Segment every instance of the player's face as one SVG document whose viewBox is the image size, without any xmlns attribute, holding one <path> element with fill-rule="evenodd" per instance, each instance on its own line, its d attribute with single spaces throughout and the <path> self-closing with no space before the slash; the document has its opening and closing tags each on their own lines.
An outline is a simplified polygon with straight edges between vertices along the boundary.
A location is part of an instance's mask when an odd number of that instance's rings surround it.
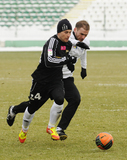
<svg viewBox="0 0 127 160">
<path fill-rule="evenodd" d="M 68 42 L 69 38 L 71 34 L 71 30 L 66 30 L 64 31 L 63 31 L 57 34 L 58 38 L 63 42 Z"/>
<path fill-rule="evenodd" d="M 86 38 L 89 32 L 89 30 L 85 30 L 84 28 L 78 28 L 80 29 L 74 28 L 74 32 L 77 39 L 77 40 L 82 41 Z"/>
</svg>

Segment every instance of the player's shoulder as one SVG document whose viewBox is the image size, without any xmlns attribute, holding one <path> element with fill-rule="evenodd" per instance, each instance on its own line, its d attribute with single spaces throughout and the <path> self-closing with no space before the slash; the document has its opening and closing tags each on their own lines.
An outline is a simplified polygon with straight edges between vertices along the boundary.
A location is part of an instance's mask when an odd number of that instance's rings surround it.
<svg viewBox="0 0 127 160">
<path fill-rule="evenodd" d="M 51 36 L 46 42 L 46 45 L 50 45 L 52 46 L 56 43 L 54 42 L 59 40 L 58 39 L 56 35 Z"/>
<path fill-rule="evenodd" d="M 67 43 L 69 46 L 72 46 L 72 43 L 69 39 Z"/>
<path fill-rule="evenodd" d="M 59 40 L 57 36 L 58 35 L 54 35 L 48 39 L 51 41 L 55 40 L 53 41 L 58 40 Z"/>
<path fill-rule="evenodd" d="M 90 42 L 87 36 L 83 41 L 83 42 L 89 46 L 90 46 Z"/>
</svg>

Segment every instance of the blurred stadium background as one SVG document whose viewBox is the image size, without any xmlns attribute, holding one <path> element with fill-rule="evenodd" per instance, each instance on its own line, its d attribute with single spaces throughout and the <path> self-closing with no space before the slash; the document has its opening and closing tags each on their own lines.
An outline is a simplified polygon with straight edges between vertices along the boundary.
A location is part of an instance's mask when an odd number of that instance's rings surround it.
<svg viewBox="0 0 127 160">
<path fill-rule="evenodd" d="M 83 19 L 88 21 L 91 27 L 88 37 L 90 41 L 90 46 L 94 48 L 99 47 L 112 47 L 124 49 L 127 49 L 127 6 L 127 0 L 68 0 L 0 0 L 0 51 L 4 48 L 11 47 L 42 47 L 44 43 L 48 38 L 56 33 L 56 26 L 57 22 L 63 18 L 66 18 L 73 24 L 73 29 L 76 22 Z"/>
</svg>

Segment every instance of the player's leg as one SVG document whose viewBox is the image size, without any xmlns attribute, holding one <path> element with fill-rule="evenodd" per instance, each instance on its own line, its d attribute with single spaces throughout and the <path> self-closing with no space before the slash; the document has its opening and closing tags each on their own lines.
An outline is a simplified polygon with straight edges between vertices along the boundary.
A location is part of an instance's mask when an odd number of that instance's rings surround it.
<svg viewBox="0 0 127 160">
<path fill-rule="evenodd" d="M 30 97 L 30 102 L 24 113 L 22 127 L 21 131 L 19 135 L 19 139 L 21 143 L 25 143 L 24 142 L 26 139 L 26 135 L 28 131 L 29 126 L 33 118 L 36 111 L 48 100 L 48 95 L 47 97 L 45 93 L 45 97 L 44 94 L 46 86 L 44 85 L 42 85 L 36 82 L 33 82 L 31 89 L 29 99 Z"/>
<path fill-rule="evenodd" d="M 61 114 L 63 107 L 64 98 L 64 94 L 63 83 L 59 82 L 61 83 L 56 83 L 56 85 L 55 85 L 53 90 L 52 90 L 50 94 L 52 99 L 54 99 L 54 102 L 51 108 L 50 113 L 50 117 L 47 129 L 46 130 L 48 134 L 53 127 L 54 129 L 57 121 Z M 54 137 L 56 136 L 56 133 L 55 133 Z M 56 130 L 55 128 L 55 132 L 56 132 Z"/>
<path fill-rule="evenodd" d="M 22 113 L 24 113 L 29 104 L 29 101 L 25 101 L 19 104 L 20 105 L 15 105 L 12 110 L 15 114 Z"/>
<path fill-rule="evenodd" d="M 59 123 L 57 127 L 57 132 L 59 133 L 61 130 L 62 128 L 62 133 L 64 129 L 65 131 L 68 126 L 76 111 L 80 103 L 80 94 L 77 88 L 74 83 L 74 79 L 71 77 L 72 78 L 68 78 L 63 80 L 64 84 L 65 92 L 65 99 L 67 100 L 68 104 L 65 108 L 62 114 L 62 116 Z"/>
<path fill-rule="evenodd" d="M 26 139 L 27 134 L 29 126 L 33 118 L 35 113 L 31 114 L 28 112 L 28 107 L 27 107 L 24 113 L 23 119 L 22 128 L 19 134 L 19 141 L 22 143 L 24 143 Z"/>
<path fill-rule="evenodd" d="M 16 114 L 20 113 L 24 113 L 29 104 L 29 101 L 26 101 L 19 104 L 20 105 L 11 106 L 9 107 L 7 117 L 7 124 L 10 126 L 12 126 L 15 120 Z"/>
<path fill-rule="evenodd" d="M 55 127 L 57 121 L 60 116 L 61 113 L 63 108 L 63 104 L 61 105 L 59 105 L 54 102 L 50 110 L 50 118 L 48 126 L 49 128 L 54 127 Z"/>
</svg>

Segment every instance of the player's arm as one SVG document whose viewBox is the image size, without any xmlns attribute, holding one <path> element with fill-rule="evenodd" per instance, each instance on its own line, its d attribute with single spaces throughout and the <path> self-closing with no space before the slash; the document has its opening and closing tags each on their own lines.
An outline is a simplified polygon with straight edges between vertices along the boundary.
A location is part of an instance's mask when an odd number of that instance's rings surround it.
<svg viewBox="0 0 127 160">
<path fill-rule="evenodd" d="M 73 46 L 77 46 L 84 49 L 90 49 L 88 44 L 84 41 L 81 42 L 78 40 L 70 38 L 70 40 Z"/>
<path fill-rule="evenodd" d="M 80 58 L 81 64 L 81 73 L 80 74 L 83 80 L 87 75 L 87 51 L 84 51 L 84 55 L 83 53 Z"/>
<path fill-rule="evenodd" d="M 82 55 L 80 56 L 81 64 L 81 73 L 80 74 L 83 80 L 87 75 L 87 52 L 88 51 L 84 50 Z M 84 43 L 87 44 L 88 47 L 90 44 L 89 40 L 86 38 L 85 40 L 84 38 Z"/>
<path fill-rule="evenodd" d="M 49 67 L 59 67 L 63 66 L 63 65 L 68 63 L 72 61 L 74 61 L 75 58 L 73 57 L 71 57 L 67 54 L 66 53 L 64 57 L 62 54 L 62 57 L 59 49 L 59 44 L 58 40 L 54 39 L 56 38 L 51 38 L 47 44 L 44 48 L 44 61 L 46 66 Z M 72 45 L 70 42 L 70 49 Z"/>
</svg>

